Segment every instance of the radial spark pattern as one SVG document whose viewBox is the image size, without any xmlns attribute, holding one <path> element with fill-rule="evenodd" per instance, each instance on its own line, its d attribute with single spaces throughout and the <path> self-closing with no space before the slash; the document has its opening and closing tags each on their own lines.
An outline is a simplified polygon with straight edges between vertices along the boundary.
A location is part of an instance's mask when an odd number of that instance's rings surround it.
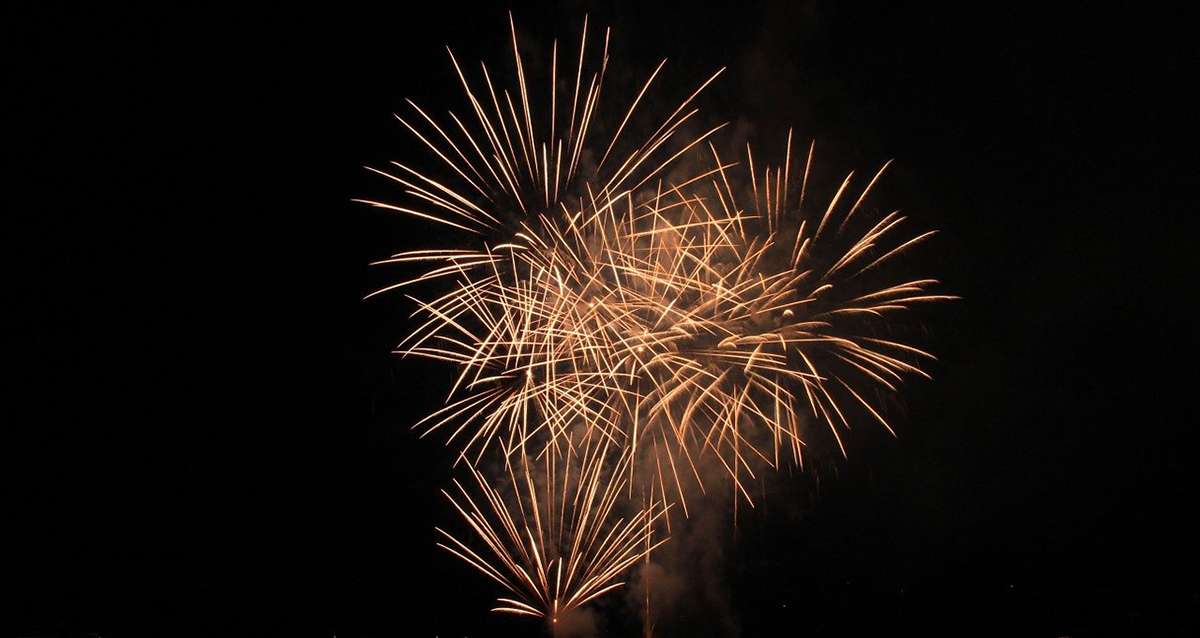
<svg viewBox="0 0 1200 638">
<path fill-rule="evenodd" d="M 809 192 L 814 145 L 794 160 L 790 131 L 781 163 L 757 167 L 749 144 L 737 160 L 722 159 L 711 136 L 721 127 L 691 134 L 697 109 L 691 105 L 720 70 L 675 106 L 651 133 L 632 143 L 621 137 L 665 63 L 659 64 L 629 103 L 611 138 L 591 150 L 589 132 L 600 108 L 601 87 L 608 65 L 608 32 L 594 69 L 585 72 L 589 46 L 586 20 L 573 74 L 559 79 L 557 42 L 550 53 L 548 122 L 537 124 L 515 28 L 511 26 L 516 88 L 497 93 L 489 67 L 481 64 L 478 86 L 451 52 L 452 67 L 465 92 L 469 116 L 440 123 L 412 102 L 414 117 L 397 116 L 443 166 L 444 180 L 397 163 L 380 173 L 402 186 L 410 204 L 365 202 L 461 230 L 462 245 L 401 252 L 378 264 L 421 264 L 425 269 L 372 295 L 441 281 L 439 292 L 416 302 L 418 323 L 396 351 L 451 363 L 459 370 L 444 407 L 416 424 L 423 435 L 440 433 L 457 452 L 475 487 L 447 494 L 481 545 L 478 550 L 446 533 L 444 547 L 502 585 L 515 597 L 501 599 L 498 611 L 552 617 L 619 586 L 621 573 L 657 545 L 657 525 L 672 502 L 687 516 L 689 495 L 704 491 L 704 463 L 719 465 L 742 500 L 754 504 L 745 480 L 788 461 L 802 466 L 806 448 L 821 431 L 845 455 L 844 435 L 856 421 L 873 421 L 892 432 L 883 403 L 933 355 L 893 335 L 893 317 L 918 305 L 955 298 L 932 292 L 936 279 L 897 277 L 891 263 L 935 232 L 911 233 L 899 211 L 877 216 L 866 199 L 888 164 L 858 187 L 852 173 L 818 206 Z M 484 467 L 505 468 L 491 477 Z"/>
</svg>

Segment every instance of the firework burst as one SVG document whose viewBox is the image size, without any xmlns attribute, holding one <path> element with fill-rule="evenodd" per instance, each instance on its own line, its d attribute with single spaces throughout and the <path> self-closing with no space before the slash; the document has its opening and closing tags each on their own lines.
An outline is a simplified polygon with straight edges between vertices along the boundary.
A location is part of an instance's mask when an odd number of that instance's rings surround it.
<svg viewBox="0 0 1200 638">
<path fill-rule="evenodd" d="M 632 459 L 630 448 L 617 447 L 604 438 L 585 434 L 586 441 L 577 446 L 580 453 L 560 459 L 555 455 L 544 455 L 541 463 L 524 456 L 507 465 L 498 488 L 474 467 L 468 467 L 474 490 L 454 480 L 455 492 L 442 491 L 472 532 L 477 549 L 438 527 L 444 542 L 438 544 L 502 586 L 513 597 L 501 597 L 492 611 L 545 618 L 557 623 L 557 618 L 624 584 L 620 576 L 664 541 L 656 536 L 656 523 L 671 507 L 652 497 L 644 508 L 624 517 L 625 471 Z"/>
<path fill-rule="evenodd" d="M 448 116 L 453 126 L 440 124 L 414 103 L 415 122 L 399 119 L 453 175 L 442 181 L 399 163 L 380 173 L 402 186 L 412 205 L 363 202 L 462 230 L 462 246 L 401 252 L 377 264 L 421 264 L 426 269 L 372 295 L 433 281 L 449 284 L 429 300 L 411 296 L 419 322 L 396 352 L 449 362 L 459 369 L 444 407 L 416 424 L 423 436 L 442 432 L 473 481 L 447 496 L 469 527 L 477 549 L 447 531 L 442 546 L 506 588 L 497 611 L 553 618 L 620 586 L 620 574 L 655 548 L 672 502 L 687 516 L 689 494 L 705 490 L 700 466 L 715 463 L 728 476 L 738 499 L 754 505 L 745 480 L 788 461 L 803 467 L 806 446 L 823 430 L 844 456 L 844 434 L 856 421 L 874 421 L 894 433 L 883 405 L 908 376 L 927 376 L 920 363 L 934 356 L 894 335 L 892 317 L 926 303 L 956 298 L 934 292 L 935 278 L 898 278 L 889 264 L 935 232 L 909 233 L 899 211 L 876 217 L 863 205 L 888 163 L 860 188 L 849 174 L 830 198 L 814 206 L 809 190 L 814 146 L 795 159 L 790 131 L 781 163 L 757 165 L 750 145 L 737 161 L 723 159 L 711 139 L 719 126 L 698 135 L 684 134 L 697 111 L 691 104 L 720 71 L 701 83 L 639 144 L 618 141 L 664 64 L 659 64 L 636 94 L 594 165 L 581 169 L 608 64 L 608 31 L 595 69 L 584 73 L 589 45 L 585 20 L 570 91 L 558 92 L 558 44 L 552 50 L 548 124 L 536 124 L 514 24 L 510 23 L 517 88 L 497 92 L 487 65 L 480 63 L 482 86 L 473 85 L 457 58 L 449 54 L 473 117 Z M 503 467 L 496 482 L 483 467 Z"/>
</svg>

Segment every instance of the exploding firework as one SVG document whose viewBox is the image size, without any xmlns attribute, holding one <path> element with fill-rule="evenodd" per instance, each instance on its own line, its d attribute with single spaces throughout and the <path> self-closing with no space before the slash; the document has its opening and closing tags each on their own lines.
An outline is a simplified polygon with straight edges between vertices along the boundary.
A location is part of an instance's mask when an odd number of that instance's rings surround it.
<svg viewBox="0 0 1200 638">
<path fill-rule="evenodd" d="M 418 424 L 427 434 L 454 423 L 449 442 L 462 440 L 462 454 L 475 449 L 474 463 L 496 439 L 505 457 L 534 445 L 538 454 L 567 445 L 561 435 L 581 423 L 622 446 L 653 446 L 659 467 L 667 467 L 686 511 L 681 469 L 700 480 L 695 468 L 699 456 L 710 455 L 725 467 L 745 500 L 752 500 L 739 479 L 758 465 L 778 467 L 783 453 L 802 464 L 801 414 L 825 425 L 843 454 L 842 430 L 850 428 L 852 407 L 892 431 L 881 410 L 868 399 L 878 391 L 895 393 L 905 374 L 924 375 L 916 359 L 933 356 L 915 347 L 886 337 L 887 317 L 917 304 L 953 298 L 926 292 L 935 279 L 891 281 L 879 267 L 933 233 L 889 241 L 905 219 L 897 213 L 886 215 L 852 238 L 845 232 L 871 185 L 842 214 L 835 214 L 850 177 L 815 219 L 803 217 L 803 180 L 799 186 L 798 223 L 785 217 L 788 167 L 764 168 L 764 179 L 776 193 L 758 194 L 742 208 L 724 172 L 728 166 L 715 157 L 716 167 L 684 186 L 659 187 L 642 202 L 630 194 L 557 215 L 535 215 L 517 240 L 494 247 L 484 258 L 507 266 L 480 277 L 464 276 L 449 293 L 420 306 L 426 320 L 402 346 L 402 352 L 455 362 L 462 368 L 454 390 L 465 394 Z M 704 176 L 713 177 L 710 196 L 697 187 Z"/>
<path fill-rule="evenodd" d="M 467 467 L 476 488 L 471 491 L 455 479 L 456 493 L 442 491 L 472 531 L 478 550 L 442 529 L 437 530 L 445 539 L 439 546 L 457 556 L 505 588 L 513 597 L 498 597 L 496 612 L 548 618 L 553 622 L 563 615 L 622 585 L 621 575 L 665 540 L 656 538 L 656 523 L 670 508 L 652 496 L 647 505 L 627 518 L 622 515 L 626 469 L 632 461 L 631 450 L 589 433 L 575 455 L 562 457 L 547 453 L 541 463 L 524 455 L 506 467 L 500 488 L 495 486 L 475 467 Z"/>
<path fill-rule="evenodd" d="M 584 73 L 588 45 L 586 19 L 570 91 L 558 92 L 558 45 L 551 52 L 549 123 L 536 125 L 515 28 L 510 22 L 517 87 L 498 94 L 487 66 L 481 64 L 482 88 L 473 85 L 452 52 L 451 62 L 475 118 L 468 123 L 451 111 L 446 127 L 411 102 L 418 124 L 400 120 L 454 176 L 442 181 L 399 163 L 379 173 L 401 184 L 414 205 L 365 202 L 461 230 L 462 246 L 401 252 L 377 264 L 425 264 L 426 270 L 371 295 L 433 281 L 449 283 L 438 296 L 416 302 L 418 324 L 396 351 L 451 363 L 459 369 L 444 407 L 416 424 L 423 436 L 442 432 L 475 486 L 447 494 L 482 550 L 446 532 L 442 546 L 500 584 L 514 597 L 501 599 L 497 611 L 553 618 L 620 586 L 620 574 L 661 543 L 659 521 L 669 530 L 671 503 L 687 516 L 689 495 L 704 491 L 702 465 L 720 466 L 739 498 L 753 505 L 745 480 L 788 461 L 802 467 L 806 449 L 822 431 L 844 456 L 844 434 L 856 420 L 871 420 L 892 432 L 883 403 L 932 355 L 894 335 L 892 317 L 922 304 L 955 298 L 934 292 L 934 278 L 897 278 L 890 262 L 935 233 L 904 233 L 906 218 L 896 211 L 877 218 L 863 205 L 888 163 L 860 188 L 847 176 L 830 198 L 814 206 L 809 191 L 814 146 L 794 161 L 791 131 L 780 163 L 757 167 L 750 145 L 738 161 L 724 161 L 711 139 L 720 126 L 697 135 L 684 134 L 697 111 L 691 104 L 720 71 L 701 83 L 640 143 L 620 144 L 621 135 L 662 67 L 651 73 L 594 161 L 582 167 L 608 61 L 608 31 L 597 69 Z"/>
<path fill-rule="evenodd" d="M 549 123 L 545 128 L 536 126 L 515 26 L 510 16 L 517 98 L 506 88 L 498 94 L 487 64 L 480 61 L 482 83 L 473 83 L 451 49 L 446 49 L 474 117 L 460 118 L 453 110 L 447 114 L 453 125 L 438 121 L 410 99 L 415 125 L 397 113 L 398 120 L 450 170 L 459 185 L 447 185 L 399 162 L 393 162 L 390 171 L 367 168 L 404 186 L 405 193 L 416 200 L 419 209 L 370 200 L 355 201 L 421 218 L 479 237 L 513 236 L 522 233 L 528 216 L 555 211 L 567 198 L 584 195 L 578 180 L 608 65 L 610 32 L 606 29 L 598 67 L 584 72 L 589 48 L 587 18 L 584 22 L 570 98 L 559 93 L 558 44 L 554 41 L 550 74 Z M 618 161 L 612 154 L 635 111 L 664 66 L 665 59 L 653 71 L 630 104 L 598 162 L 587 172 L 585 190 L 610 197 L 641 187 L 721 127 L 717 127 L 678 146 L 681 131 L 699 111 L 690 104 L 724 69 L 718 70 L 677 105 L 658 127 Z M 478 268 L 490 263 L 488 257 L 473 250 L 422 251 L 395 256 L 389 263 L 432 259 L 449 264 L 374 293 L 378 294 L 428 279 L 456 275 L 464 268 Z"/>
</svg>

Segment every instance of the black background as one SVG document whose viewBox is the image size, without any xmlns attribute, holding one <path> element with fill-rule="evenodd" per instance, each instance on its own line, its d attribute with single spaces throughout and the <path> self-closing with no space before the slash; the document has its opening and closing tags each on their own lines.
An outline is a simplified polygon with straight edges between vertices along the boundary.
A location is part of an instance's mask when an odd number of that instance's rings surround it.
<svg viewBox="0 0 1200 638">
<path fill-rule="evenodd" d="M 25 636 L 112 635 L 475 636 L 536 635 L 539 626 L 487 614 L 492 588 L 433 546 L 433 526 L 452 515 L 436 493 L 449 476 L 442 446 L 413 437 L 407 426 L 440 402 L 445 371 L 387 354 L 405 330 L 408 307 L 401 299 L 364 303 L 360 297 L 397 273 L 370 271 L 367 261 L 427 241 L 427 227 L 349 203 L 350 197 L 396 195 L 361 167 L 425 156 L 391 116 L 408 96 L 440 109 L 462 106 L 442 45 L 450 44 L 467 59 L 507 60 L 506 7 L 393 5 L 385 10 L 308 9 L 183 11 L 10 9 L 5 25 L 14 134 L 7 191 L 22 195 L 6 214 L 10 378 L 6 400 L 5 599 L 0 634 Z M 730 70 L 700 102 L 709 117 L 750 121 L 759 144 L 781 143 L 788 126 L 816 144 L 826 180 L 897 158 L 879 198 L 943 233 L 916 258 L 966 299 L 929 313 L 929 346 L 940 354 L 933 383 L 911 384 L 898 440 L 858 430 L 847 462 L 796 482 L 725 538 L 726 613 L 743 635 L 1192 635 L 1200 621 L 1194 490 L 1196 165 L 1186 90 L 1194 79 L 1189 15 L 1143 5 L 1101 15 L 1092 7 L 869 5 L 819 2 L 767 6 L 593 3 L 512 7 L 530 53 L 577 37 L 581 12 L 614 27 L 614 91 L 628 92 L 665 55 L 666 93 L 683 91 L 725 64 Z M 702 635 L 726 630 L 699 606 L 659 628 L 658 635 Z M 614 636 L 637 631 L 629 613 L 616 610 L 604 627 Z"/>
</svg>

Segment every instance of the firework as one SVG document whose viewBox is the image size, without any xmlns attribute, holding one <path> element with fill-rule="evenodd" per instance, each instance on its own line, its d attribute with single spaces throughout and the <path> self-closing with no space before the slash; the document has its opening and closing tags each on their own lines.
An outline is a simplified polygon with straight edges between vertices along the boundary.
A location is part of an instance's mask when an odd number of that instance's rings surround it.
<svg viewBox="0 0 1200 638">
<path fill-rule="evenodd" d="M 562 457 L 548 453 L 541 464 L 524 455 L 506 467 L 505 482 L 498 489 L 475 467 L 468 468 L 474 482 L 473 490 L 454 480 L 455 492 L 442 491 L 470 529 L 478 550 L 438 527 L 444 541 L 441 546 L 505 588 L 512 597 L 500 597 L 493 611 L 548 619 L 557 623 L 557 618 L 624 584 L 620 575 L 666 540 L 656 538 L 656 523 L 670 508 L 652 496 L 646 506 L 626 518 L 622 514 L 626 467 L 631 463 L 630 449 L 615 446 L 605 439 L 588 435 L 576 454 Z"/>
<path fill-rule="evenodd" d="M 376 291 L 371 296 L 442 278 L 455 278 L 456 290 L 431 301 L 416 301 L 427 319 L 397 348 L 399 352 L 449 360 L 463 365 L 445 409 L 431 416 L 426 435 L 457 419 L 465 422 L 452 430 L 448 440 L 462 442 L 462 461 L 473 447 L 477 463 L 491 443 L 501 439 L 506 456 L 546 430 L 554 442 L 572 419 L 583 418 L 607 431 L 620 429 L 619 417 L 604 407 L 620 389 L 612 384 L 614 370 L 601 359 L 612 344 L 597 341 L 583 347 L 596 354 L 594 370 L 582 370 L 572 364 L 574 341 L 546 312 L 562 312 L 571 301 L 569 294 L 557 298 L 558 308 L 544 308 L 544 278 L 582 274 L 574 264 L 560 268 L 552 251 L 565 231 L 581 242 L 607 219 L 602 212 L 656 178 L 721 127 L 717 126 L 698 136 L 683 136 L 681 132 L 698 111 L 691 105 L 698 94 L 722 72 L 716 71 L 681 101 L 649 136 L 618 157 L 622 132 L 667 61 L 657 66 L 624 111 L 620 124 L 584 177 L 578 174 L 598 105 L 608 61 L 609 34 L 606 30 L 597 68 L 584 73 L 589 45 L 585 18 L 571 91 L 558 92 L 558 42 L 552 48 L 549 126 L 536 126 L 515 28 L 510 19 L 517 99 L 506 89 L 498 94 L 486 64 L 480 63 L 482 88 L 473 85 L 452 51 L 449 57 L 475 118 L 472 126 L 450 111 L 452 126 L 443 126 L 414 103 L 409 103 L 428 131 L 397 117 L 455 175 L 451 186 L 396 161 L 391 172 L 370 169 L 401 184 L 415 205 L 402 206 L 370 200 L 357 200 L 462 230 L 469 247 L 407 251 L 375 264 L 434 264 L 421 274 Z M 550 228 L 556 221 L 584 208 L 591 212 L 573 228 Z M 547 133 L 550 139 L 536 142 L 538 129 Z M 558 116 L 561 102 L 566 122 L 565 132 Z M 557 373 L 555 369 L 572 365 L 575 372 Z M 480 427 L 467 431 L 464 424 L 473 421 Z M 541 422 L 530 427 L 530 413 Z"/>
<path fill-rule="evenodd" d="M 387 170 L 367 169 L 397 182 L 420 208 L 404 207 L 372 200 L 354 200 L 417 217 L 482 237 L 519 235 L 529 215 L 553 210 L 569 196 L 583 196 L 576 186 L 599 104 L 609 57 L 610 30 L 605 31 L 598 67 L 584 72 L 589 48 L 587 18 L 584 22 L 570 98 L 559 94 L 558 43 L 554 41 L 550 74 L 549 123 L 544 127 L 536 125 L 515 26 L 510 15 L 516 88 L 497 91 L 487 64 L 480 61 L 480 81 L 473 82 L 451 49 L 447 49 L 453 69 L 463 88 L 471 115 L 462 117 L 450 110 L 447 121 L 439 122 L 413 101 L 407 100 L 413 114 L 395 117 L 451 171 L 458 185 L 448 185 L 397 161 Z M 666 117 L 657 128 L 618 161 L 613 153 L 626 126 L 666 62 L 665 58 L 653 71 L 629 106 L 598 162 L 587 173 L 587 189 L 609 196 L 638 188 L 666 170 L 678 158 L 714 133 L 721 125 L 678 146 L 681 130 L 699 111 L 690 104 L 724 69 L 716 71 Z M 460 269 L 488 264 L 487 256 L 475 251 L 452 250 L 405 253 L 392 260 L 434 260 L 452 263 L 375 293 L 380 293 L 428 279 L 456 274 Z"/>
<path fill-rule="evenodd" d="M 779 467 L 782 453 L 802 464 L 804 417 L 824 424 L 843 455 L 842 431 L 850 427 L 853 409 L 893 430 L 871 398 L 879 391 L 895 393 L 905 374 L 925 375 L 917 363 L 933 356 L 911 345 L 885 337 L 888 316 L 919 304 L 954 298 L 927 292 L 936 279 L 890 280 L 880 266 L 932 235 L 898 236 L 904 217 L 891 212 L 853 236 L 846 231 L 874 181 L 840 214 L 838 206 L 850 177 L 818 215 L 805 217 L 804 180 L 794 189 L 785 176 L 790 167 L 764 168 L 762 179 L 772 190 L 761 194 L 754 176 L 752 201 L 740 206 L 722 162 L 713 149 L 715 168 L 683 185 L 661 185 L 641 202 L 629 194 L 572 211 L 531 216 L 519 238 L 488 250 L 489 263 L 505 263 L 482 276 L 464 274 L 449 293 L 419 306 L 426 320 L 402 345 L 401 352 L 454 362 L 462 368 L 453 390 L 462 395 L 418 424 L 426 434 L 452 425 L 448 439 L 477 462 L 494 441 L 507 457 L 535 443 L 535 454 L 563 444 L 561 434 L 581 422 L 615 443 L 634 447 L 649 444 L 660 450 L 686 510 L 680 469 L 699 480 L 696 456 L 710 454 L 723 465 L 746 500 L 751 500 L 740 479 L 757 465 Z M 786 215 L 789 192 L 800 193 L 794 209 Z"/>
<path fill-rule="evenodd" d="M 890 262 L 935 234 L 905 232 L 906 218 L 898 212 L 877 216 L 864 203 L 890 162 L 858 188 L 851 172 L 829 198 L 814 205 L 810 190 L 814 144 L 795 160 L 790 130 L 781 163 L 756 165 L 751 146 L 736 160 L 723 160 L 711 138 L 720 126 L 696 135 L 684 134 L 697 112 L 692 101 L 721 71 L 684 98 L 642 143 L 622 143 L 621 136 L 662 67 L 660 63 L 627 106 L 613 136 L 585 163 L 608 60 L 608 31 L 596 69 L 584 73 L 589 48 L 586 19 L 570 91 L 558 92 L 558 44 L 552 48 L 548 123 L 535 119 L 515 27 L 510 21 L 516 89 L 497 92 L 487 65 L 480 64 L 482 85 L 474 85 L 452 52 L 451 62 L 474 117 L 450 116 L 446 127 L 411 102 L 417 121 L 400 120 L 454 176 L 442 181 L 399 163 L 380 173 L 402 186 L 412 205 L 365 202 L 455 228 L 464 234 L 461 246 L 407 251 L 376 263 L 423 265 L 423 272 L 371 294 L 385 293 L 436 280 L 446 287 L 424 301 L 411 295 L 419 322 L 396 352 L 452 363 L 458 370 L 444 407 L 415 424 L 423 436 L 441 433 L 474 482 L 447 495 L 484 549 L 475 550 L 444 531 L 447 549 L 510 591 L 496 610 L 552 618 L 619 586 L 621 573 L 657 546 L 660 519 L 669 532 L 671 504 L 687 516 L 689 494 L 705 491 L 701 468 L 711 463 L 729 477 L 736 499 L 754 505 L 745 481 L 787 462 L 803 467 L 805 451 L 823 432 L 844 456 L 844 434 L 857 421 L 874 421 L 894 434 L 883 407 L 908 376 L 927 376 L 920 363 L 934 356 L 896 336 L 892 317 L 926 303 L 956 298 L 934 292 L 936 279 L 896 277 Z M 484 467 L 503 467 L 497 482 Z"/>
</svg>

